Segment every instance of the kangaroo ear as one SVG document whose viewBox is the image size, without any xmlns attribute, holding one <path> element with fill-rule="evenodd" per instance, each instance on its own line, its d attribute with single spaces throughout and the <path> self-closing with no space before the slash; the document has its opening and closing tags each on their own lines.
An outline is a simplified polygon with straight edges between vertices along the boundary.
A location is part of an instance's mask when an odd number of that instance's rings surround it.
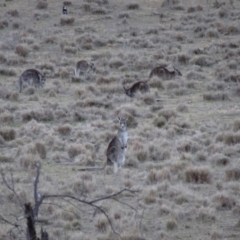
<svg viewBox="0 0 240 240">
<path fill-rule="evenodd" d="M 128 119 L 128 118 L 127 116 L 125 119 L 125 123 Z"/>
<path fill-rule="evenodd" d="M 118 120 L 120 123 L 121 119 L 118 115 Z"/>
</svg>

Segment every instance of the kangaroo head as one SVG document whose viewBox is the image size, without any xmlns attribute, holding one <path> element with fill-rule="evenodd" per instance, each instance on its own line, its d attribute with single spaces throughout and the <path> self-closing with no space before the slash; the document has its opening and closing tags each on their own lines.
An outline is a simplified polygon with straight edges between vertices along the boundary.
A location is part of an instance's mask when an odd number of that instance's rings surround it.
<svg viewBox="0 0 240 240">
<path fill-rule="evenodd" d="M 128 118 L 129 117 L 123 118 L 118 117 L 119 124 L 121 129 L 124 130 L 126 130 L 126 125 L 127 127 L 126 122 Z"/>
<path fill-rule="evenodd" d="M 123 88 L 125 92 L 126 95 L 130 97 L 133 97 L 134 95 L 132 91 L 130 90 L 132 89 L 128 89 L 123 86 Z"/>
</svg>

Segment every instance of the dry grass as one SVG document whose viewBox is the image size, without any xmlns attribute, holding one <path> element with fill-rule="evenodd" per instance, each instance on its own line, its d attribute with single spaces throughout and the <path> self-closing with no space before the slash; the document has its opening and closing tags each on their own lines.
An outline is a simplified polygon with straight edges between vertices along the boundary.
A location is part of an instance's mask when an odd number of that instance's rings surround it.
<svg viewBox="0 0 240 240">
<path fill-rule="evenodd" d="M 212 178 L 212 174 L 210 170 L 211 169 L 200 167 L 198 168 L 194 167 L 190 167 L 192 168 L 188 168 L 185 172 L 186 182 L 191 183 L 211 183 Z"/>
<path fill-rule="evenodd" d="M 47 2 L 44 0 L 38 0 L 36 7 L 38 9 L 43 10 L 48 8 L 48 2 Z"/>
<path fill-rule="evenodd" d="M 239 215 L 240 211 L 239 192 L 240 123 L 239 118 L 240 77 L 239 58 L 240 51 L 239 32 L 239 1 L 234 1 L 234 8 L 226 1 L 191 1 L 184 0 L 136 1 L 129 2 L 101 0 L 36 1 L 5 1 L 0 6 L 0 27 L 2 35 L 0 45 L 0 165 L 10 180 L 9 171 L 13 172 L 15 188 L 23 202 L 33 201 L 32 185 L 37 163 L 41 162 L 42 168 L 39 184 L 39 194 L 70 194 L 89 201 L 126 188 L 137 191 L 133 194 L 126 192 L 111 200 L 95 203 L 106 211 L 116 232 L 125 240 L 156 239 L 240 239 L 239 228 Z M 51 204 L 43 204 L 38 217 L 48 219 L 41 226 L 49 232 L 50 238 L 54 240 L 99 239 L 118 239 L 111 229 L 107 220 L 102 213 L 79 202 L 56 200 Z M 117 131 L 117 116 L 128 117 L 128 141 L 125 164 L 114 175 L 112 166 L 105 166 L 107 145 Z M 11 223 L 23 215 L 16 198 L 4 185 L 0 184 L 0 211 Z M 45 86 L 39 89 L 24 83 L 22 94 L 18 92 L 18 79 L 23 70 L 35 68 L 46 76 Z M 182 75 L 165 81 L 156 76 L 148 80 L 151 69 L 162 64 L 171 71 L 174 66 L 181 70 Z M 137 81 L 148 81 L 150 92 L 136 95 L 134 100 L 125 96 L 122 85 L 130 86 Z M 75 63 L 80 60 L 94 63 L 97 70 L 75 78 Z M 6 234 L 8 230 L 7 224 L 0 224 L 0 236 L 4 239 L 16 239 L 21 238 L 15 230 L 11 236 Z M 68 15 L 62 15 L 63 3 L 68 9 Z M 78 171 L 95 166 L 95 171 Z M 19 222 L 25 229 L 25 220 Z M 35 224 L 39 233 L 40 225 Z"/>
<path fill-rule="evenodd" d="M 60 18 L 60 22 L 61 26 L 69 25 L 73 25 L 73 24 L 75 20 L 75 18 L 73 17 L 67 16 L 63 16 Z"/>
<path fill-rule="evenodd" d="M 29 50 L 27 46 L 23 45 L 17 45 L 15 49 L 15 53 L 22 57 L 27 57 L 29 54 Z"/>
</svg>

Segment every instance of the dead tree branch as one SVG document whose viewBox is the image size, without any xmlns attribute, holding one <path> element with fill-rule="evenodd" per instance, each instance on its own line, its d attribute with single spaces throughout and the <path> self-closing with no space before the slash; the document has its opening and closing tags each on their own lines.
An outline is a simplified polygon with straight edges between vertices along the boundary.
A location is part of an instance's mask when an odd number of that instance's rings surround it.
<svg viewBox="0 0 240 240">
<path fill-rule="evenodd" d="M 124 193 L 127 193 L 131 195 L 137 192 L 129 189 L 123 189 L 113 194 L 105 196 L 92 200 L 88 200 L 85 198 L 82 199 L 70 194 L 46 194 L 40 195 L 38 191 L 38 187 L 40 174 L 41 164 L 37 164 L 36 175 L 33 185 L 34 189 L 33 189 L 35 205 L 32 207 L 30 203 L 24 203 L 24 207 L 18 195 L 15 190 L 14 185 L 13 177 L 11 172 L 11 184 L 9 184 L 2 170 L 1 171 L 2 178 L 5 185 L 9 190 L 13 192 L 17 199 L 19 204 L 23 210 L 25 214 L 25 218 L 27 219 L 27 239 L 32 240 L 38 240 L 35 228 L 35 224 L 38 220 L 37 219 L 40 208 L 42 204 L 55 204 L 50 201 L 46 202 L 48 200 L 55 199 L 65 201 L 73 206 L 77 209 L 80 210 L 77 205 L 72 202 L 75 202 L 89 206 L 97 211 L 101 212 L 106 218 L 110 226 L 110 227 L 114 234 L 121 238 L 120 234 L 116 232 L 114 228 L 110 218 L 107 213 L 102 207 L 97 205 L 97 203 L 108 200 L 113 200 L 118 202 L 128 207 L 136 212 L 136 209 L 130 205 L 124 202 L 117 199 L 121 195 Z M 15 228 L 19 228 L 21 226 L 17 223 L 12 223 L 3 217 L 1 215 L 0 218 L 4 222 L 11 225 Z M 41 229 L 41 239 L 48 239 L 48 234 Z"/>
</svg>

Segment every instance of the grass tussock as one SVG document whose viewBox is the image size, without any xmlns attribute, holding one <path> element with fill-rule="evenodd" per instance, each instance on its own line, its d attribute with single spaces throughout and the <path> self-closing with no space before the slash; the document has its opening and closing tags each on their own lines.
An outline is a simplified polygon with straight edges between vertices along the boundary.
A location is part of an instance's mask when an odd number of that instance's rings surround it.
<svg viewBox="0 0 240 240">
<path fill-rule="evenodd" d="M 177 229 L 177 223 L 175 219 L 171 219 L 167 221 L 166 224 L 166 228 L 168 231 L 172 231 L 176 229 Z"/>
<path fill-rule="evenodd" d="M 234 198 L 228 194 L 224 192 L 220 192 L 222 193 L 218 193 L 212 197 L 212 199 L 215 205 L 217 210 L 231 210 L 236 204 L 236 202 Z"/>
<path fill-rule="evenodd" d="M 156 117 L 153 121 L 153 125 L 159 128 L 160 128 L 164 127 L 167 121 L 165 117 L 161 116 L 160 117 Z"/>
<path fill-rule="evenodd" d="M 148 205 L 156 203 L 157 199 L 157 192 L 155 188 L 149 188 L 151 189 L 144 190 L 144 203 Z"/>
<path fill-rule="evenodd" d="M 13 114 L 9 113 L 4 113 L 0 115 L 0 122 L 4 124 L 12 124 L 14 122 L 14 118 Z"/>
<path fill-rule="evenodd" d="M 212 175 L 212 174 L 209 168 L 205 167 L 189 167 L 185 172 L 186 182 L 191 183 L 211 183 Z"/>
<path fill-rule="evenodd" d="M 19 13 L 17 9 L 10 9 L 12 10 L 8 10 L 7 13 L 9 15 L 12 17 L 19 17 Z"/>
<path fill-rule="evenodd" d="M 150 184 L 156 184 L 158 182 L 166 180 L 170 180 L 171 176 L 170 171 L 168 169 L 164 169 L 158 170 L 152 169 L 149 173 L 147 177 L 147 183 Z"/>
<path fill-rule="evenodd" d="M 0 155 L 0 161 L 1 165 L 3 163 L 9 163 L 13 162 L 13 158 L 11 156 L 3 154 L 4 155 Z"/>
<path fill-rule="evenodd" d="M 198 6 L 192 6 L 187 9 L 187 12 L 190 13 L 201 11 L 203 11 L 203 9 L 201 5 L 196 5 Z"/>
<path fill-rule="evenodd" d="M 236 119 L 233 124 L 233 128 L 232 128 L 234 132 L 236 132 L 240 130 L 240 119 Z"/>
<path fill-rule="evenodd" d="M 216 141 L 219 142 L 223 142 L 227 145 L 234 145 L 240 143 L 240 133 L 238 132 L 232 133 L 234 132 L 224 132 L 226 133 L 218 134 L 216 137 Z"/>
<path fill-rule="evenodd" d="M 15 53 L 20 56 L 26 58 L 24 57 L 28 57 L 29 53 L 29 48 L 25 45 L 20 45 L 20 44 L 16 46 L 15 49 Z"/>
<path fill-rule="evenodd" d="M 35 156 L 37 155 L 29 154 L 22 154 L 24 155 L 20 157 L 19 163 L 22 168 L 27 169 L 35 169 L 38 163 L 39 163 L 39 159 Z"/>
<path fill-rule="evenodd" d="M 235 168 L 231 168 L 226 170 L 225 172 L 226 178 L 228 181 L 238 181 L 240 178 L 240 168 L 236 167 Z"/>
<path fill-rule="evenodd" d="M 0 68 L 0 75 L 9 76 L 16 76 L 17 75 L 15 70 L 7 68 Z"/>
<path fill-rule="evenodd" d="M 82 146 L 83 145 L 77 144 L 73 144 L 69 146 L 68 150 L 68 154 L 70 158 L 73 158 L 80 154 L 84 152 L 84 150 Z"/>
<path fill-rule="evenodd" d="M 72 127 L 68 124 L 63 124 L 65 125 L 60 125 L 57 127 L 57 131 L 60 135 L 65 136 L 70 135 L 71 131 L 72 131 Z"/>
<path fill-rule="evenodd" d="M 96 221 L 95 226 L 98 232 L 101 233 L 106 233 L 108 229 L 109 224 L 107 218 L 105 216 L 101 215 L 99 216 L 98 216 Z"/>
<path fill-rule="evenodd" d="M 227 101 L 227 100 L 229 101 L 230 99 L 228 95 L 228 93 L 222 92 L 211 92 L 207 93 L 204 93 L 203 95 L 203 99 L 206 101 Z"/>
<path fill-rule="evenodd" d="M 8 21 L 5 19 L 4 20 L 0 20 L 0 29 L 4 29 L 8 27 L 9 25 Z"/>
<path fill-rule="evenodd" d="M 13 129 L 8 127 L 4 127 L 0 129 L 0 136 L 2 136 L 2 138 L 6 141 L 10 141 L 15 139 L 16 137 L 16 131 Z"/>
<path fill-rule="evenodd" d="M 60 22 L 61 26 L 72 25 L 73 25 L 74 21 L 75 23 L 75 18 L 73 17 L 67 16 L 63 16 L 60 18 Z"/>
<path fill-rule="evenodd" d="M 47 153 L 47 152 L 46 148 L 44 144 L 40 142 L 36 142 L 35 145 L 35 147 L 38 153 L 41 158 L 42 159 L 46 159 Z"/>
<path fill-rule="evenodd" d="M 48 2 L 44 0 L 38 0 L 36 7 L 38 9 L 43 10 L 48 8 Z"/>
<path fill-rule="evenodd" d="M 138 10 L 140 7 L 138 3 L 130 3 L 126 5 L 126 9 L 129 10 Z"/>
</svg>

